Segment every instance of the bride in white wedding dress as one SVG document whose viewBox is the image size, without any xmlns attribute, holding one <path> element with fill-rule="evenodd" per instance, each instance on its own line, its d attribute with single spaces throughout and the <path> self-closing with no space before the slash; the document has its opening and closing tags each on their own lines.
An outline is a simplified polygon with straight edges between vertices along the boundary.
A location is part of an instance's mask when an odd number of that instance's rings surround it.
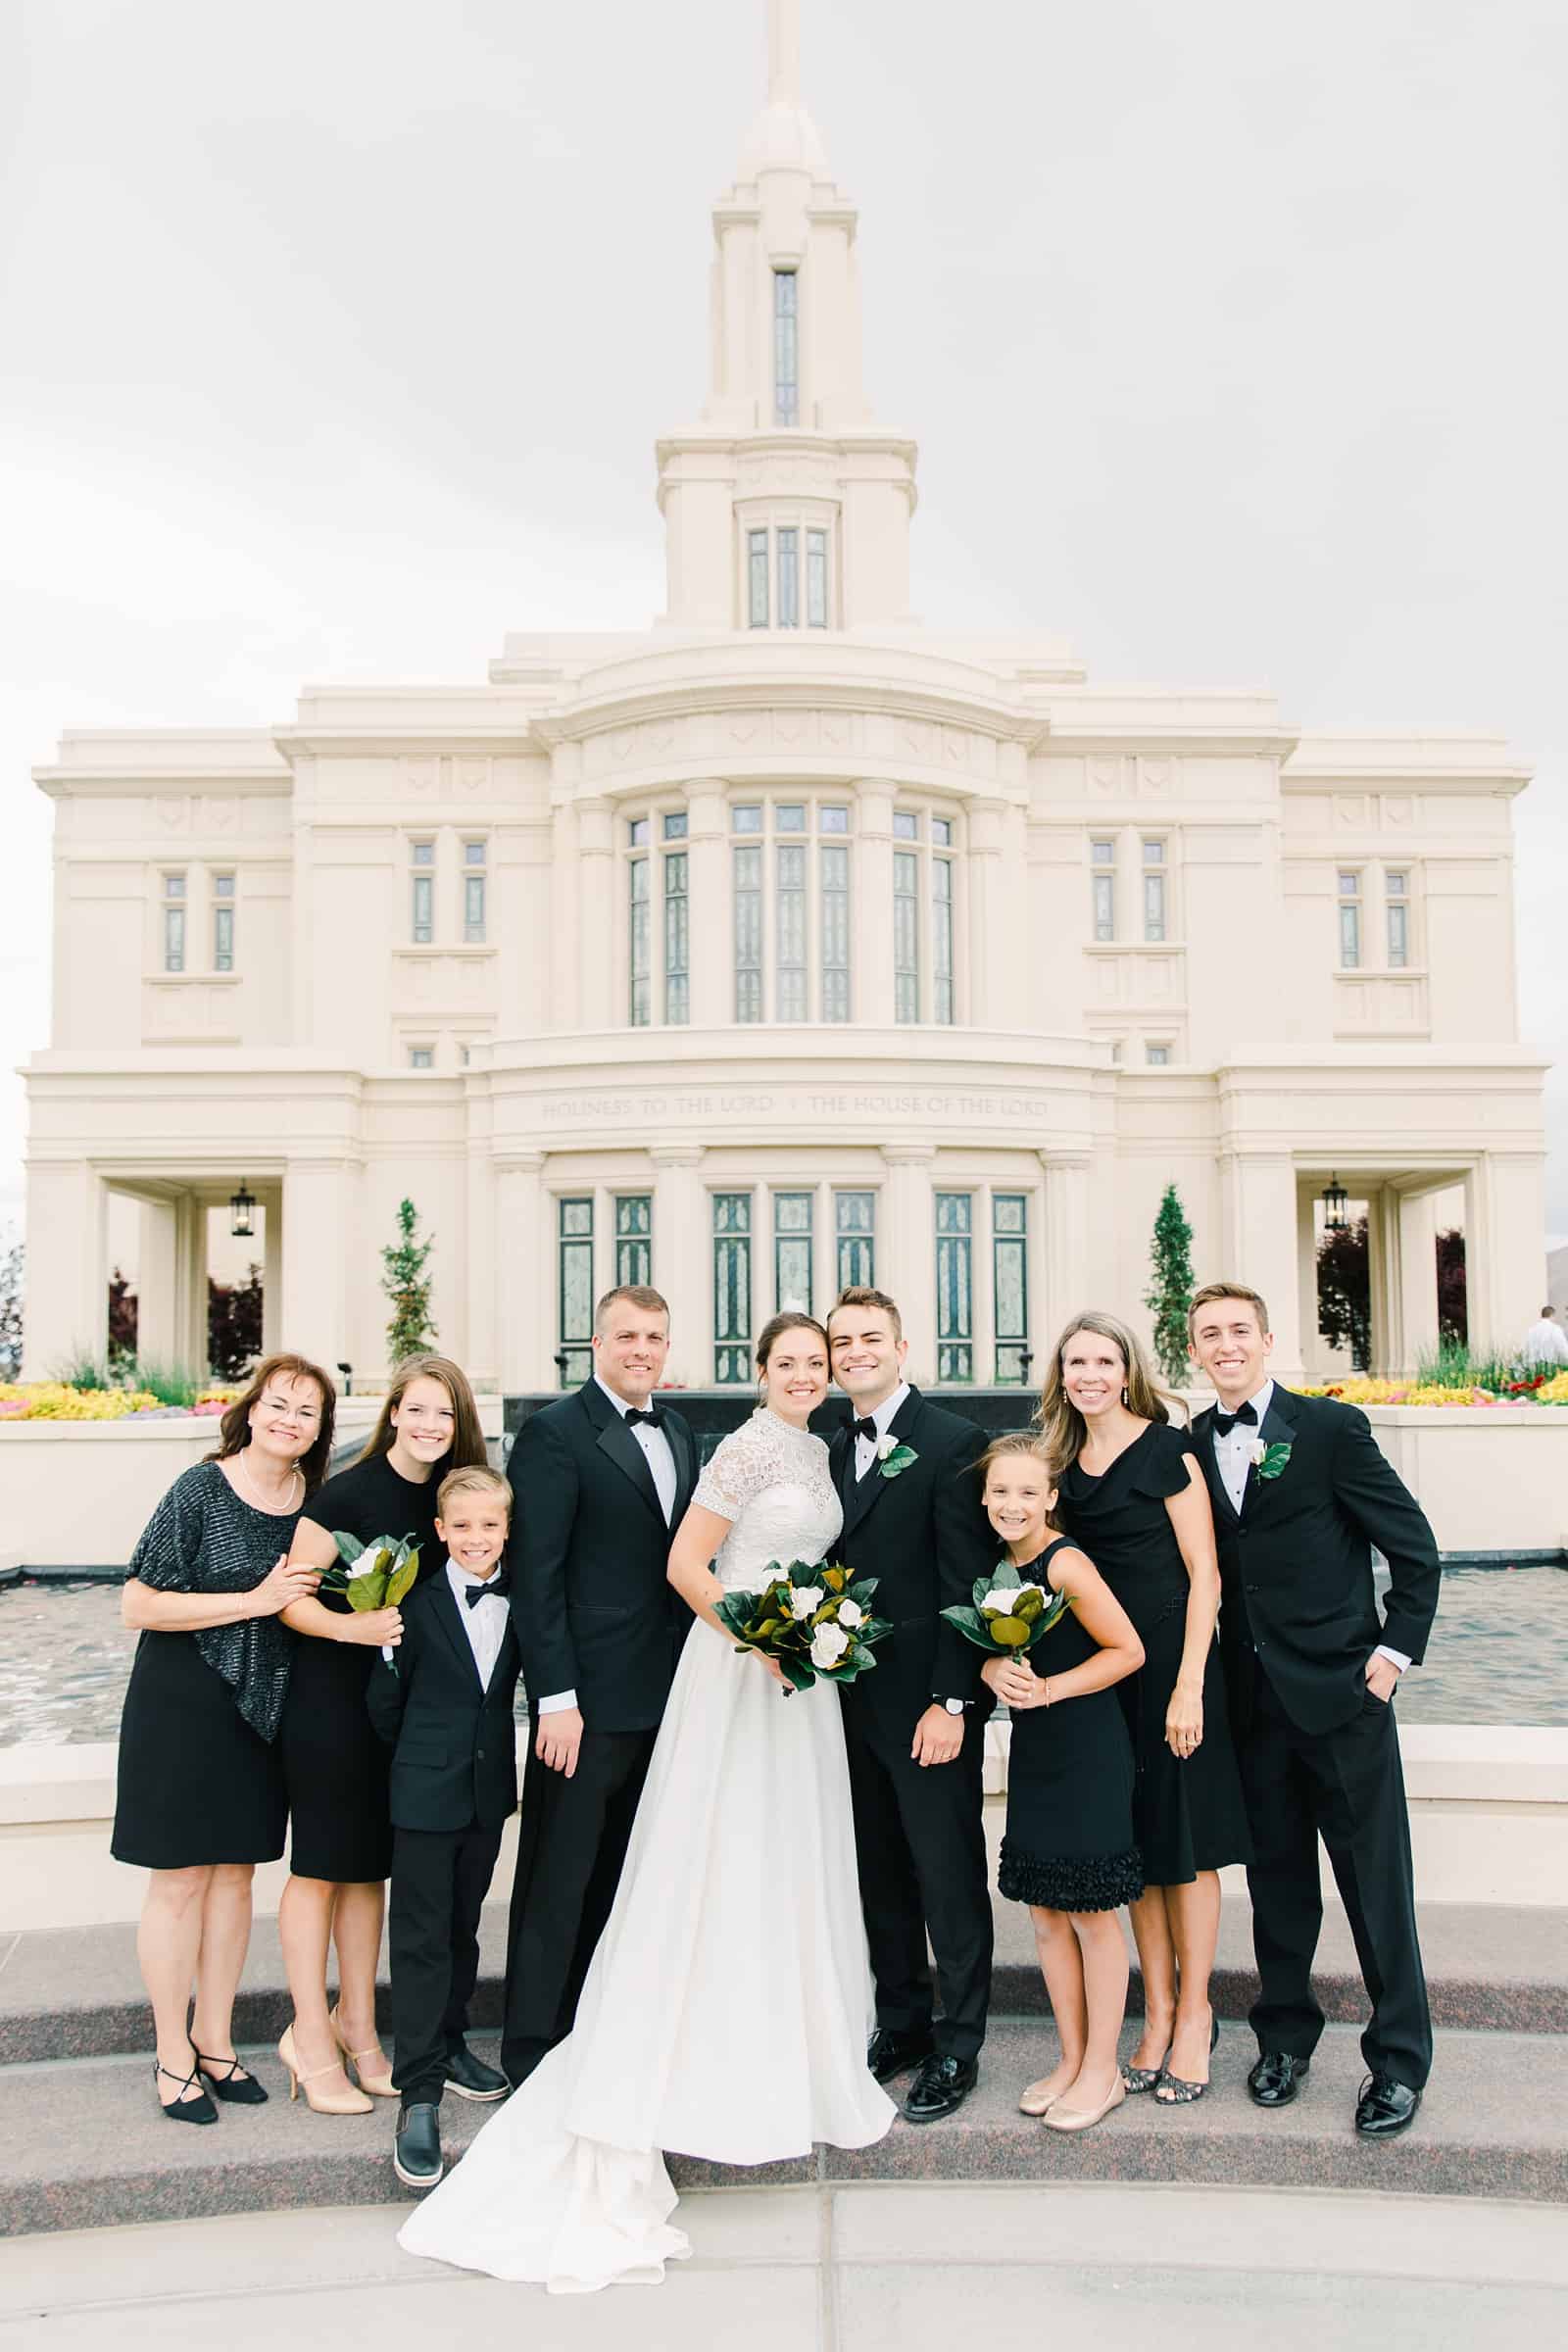
<svg viewBox="0 0 1568 2352">
<path fill-rule="evenodd" d="M 613 1908 L 586 1979 L 573 2030 L 486 2125 L 459 2165 L 404 2224 L 398 2242 L 414 2253 L 567 2293 L 622 2281 L 655 2282 L 690 2243 L 668 2221 L 676 2201 L 663 2150 L 743 2166 L 808 2155 L 817 2140 L 854 2149 L 881 2139 L 896 2111 L 865 2064 L 873 2001 L 857 1878 L 850 1797 L 838 1694 L 820 1683 L 793 1695 L 769 1662 L 738 1651 L 711 1612 L 724 1588 L 757 1588 L 769 1563 L 829 1557 L 843 1521 L 824 1444 L 805 1427 L 828 1387 L 827 1336 L 809 1317 L 780 1315 L 758 1347 L 767 1402 L 715 1449 L 671 1551 L 670 1580 L 696 1610 L 651 1762 Z"/>
</svg>

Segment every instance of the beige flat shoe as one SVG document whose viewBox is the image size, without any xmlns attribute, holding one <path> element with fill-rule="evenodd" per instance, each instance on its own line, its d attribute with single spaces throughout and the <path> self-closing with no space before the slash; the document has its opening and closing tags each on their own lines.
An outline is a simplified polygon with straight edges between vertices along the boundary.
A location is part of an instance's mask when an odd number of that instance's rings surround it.
<svg viewBox="0 0 1568 2352">
<path fill-rule="evenodd" d="M 1062 2094 L 1055 2092 L 1042 2098 L 1038 2097 L 1039 2084 L 1031 2084 L 1020 2097 L 1017 2103 L 1019 2112 L 1029 2117 L 1044 2118 Z"/>
<path fill-rule="evenodd" d="M 336 2040 L 346 2059 L 353 2064 L 361 2089 L 376 2097 L 395 2098 L 399 2095 L 379 2043 L 373 2043 L 361 2051 L 351 2050 L 341 2028 L 337 2006 L 333 2007 L 328 2021 Z M 380 2060 L 380 2068 L 368 2071 L 366 2062 L 372 2058 Z"/>
<path fill-rule="evenodd" d="M 371 2112 L 374 2102 L 349 2083 L 339 2092 L 315 2091 L 310 2086 L 326 2075 L 335 2075 L 341 2071 L 337 2062 L 307 2074 L 300 2069 L 291 2024 L 278 2042 L 278 2057 L 289 2074 L 291 2103 L 304 2090 L 307 2105 L 316 2113 L 336 2116 L 358 2115 Z"/>
<path fill-rule="evenodd" d="M 1083 2131 L 1097 2124 L 1123 2102 L 1127 2094 L 1125 2085 L 1118 2074 L 1110 2094 L 1102 2103 L 1092 2109 L 1075 2109 L 1057 2102 L 1053 2105 L 1045 2117 L 1047 2128 L 1064 2132 Z"/>
</svg>

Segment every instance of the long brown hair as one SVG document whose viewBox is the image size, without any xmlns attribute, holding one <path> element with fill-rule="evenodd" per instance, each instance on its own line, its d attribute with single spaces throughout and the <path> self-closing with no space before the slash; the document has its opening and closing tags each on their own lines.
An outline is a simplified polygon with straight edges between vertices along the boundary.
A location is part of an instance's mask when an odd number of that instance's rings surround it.
<svg viewBox="0 0 1568 2352">
<path fill-rule="evenodd" d="M 308 1380 L 317 1385 L 320 1397 L 320 1424 L 316 1441 L 298 1462 L 309 1494 L 318 1488 L 325 1476 L 334 1442 L 336 1386 L 324 1370 L 297 1353 L 281 1352 L 267 1356 L 255 1370 L 245 1391 L 225 1411 L 220 1424 L 220 1445 L 206 1459 L 218 1462 L 241 1452 L 252 1441 L 249 1417 L 270 1382 L 275 1379 Z"/>
<path fill-rule="evenodd" d="M 1120 1352 L 1124 1368 L 1125 1402 L 1129 1411 L 1150 1422 L 1169 1423 L 1171 1416 L 1167 1394 L 1159 1388 L 1136 1335 L 1116 1317 L 1099 1310 L 1086 1310 L 1071 1318 L 1056 1340 L 1035 1418 L 1054 1475 L 1059 1478 L 1081 1452 L 1088 1432 L 1084 1417 L 1066 1395 L 1062 1379 L 1062 1359 L 1066 1346 L 1078 1333 L 1086 1331 L 1110 1342 Z"/>
<path fill-rule="evenodd" d="M 433 1352 L 409 1357 L 396 1366 L 382 1407 L 358 1461 L 367 1461 L 389 1452 L 396 1439 L 396 1430 L 392 1417 L 412 1382 L 425 1378 L 435 1380 L 446 1389 L 454 1409 L 454 1434 L 451 1446 L 435 1468 L 441 1472 L 487 1465 L 487 1449 L 473 1394 L 466 1374 L 456 1362 Z"/>
<path fill-rule="evenodd" d="M 772 1317 L 762 1330 L 756 1347 L 756 1359 L 760 1383 L 765 1372 L 768 1359 L 778 1340 L 788 1331 L 798 1329 L 810 1330 L 821 1341 L 824 1352 L 830 1354 L 830 1346 L 826 1330 L 815 1318 L 800 1310 L 783 1310 Z"/>
</svg>

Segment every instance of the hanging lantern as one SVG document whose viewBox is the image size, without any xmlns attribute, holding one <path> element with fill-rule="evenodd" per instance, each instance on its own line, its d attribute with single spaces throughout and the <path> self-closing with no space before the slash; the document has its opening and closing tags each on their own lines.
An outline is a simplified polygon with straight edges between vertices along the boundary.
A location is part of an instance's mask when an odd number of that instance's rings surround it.
<svg viewBox="0 0 1568 2352">
<path fill-rule="evenodd" d="M 1345 1231 L 1348 1223 L 1347 1212 L 1349 1195 L 1334 1174 L 1321 1199 L 1325 1214 L 1325 1229 L 1330 1232 Z"/>
<path fill-rule="evenodd" d="M 229 1199 L 231 1237 L 237 1239 L 254 1237 L 254 1214 L 257 1204 L 255 1197 L 250 1195 L 242 1178 L 239 1190 Z"/>
</svg>

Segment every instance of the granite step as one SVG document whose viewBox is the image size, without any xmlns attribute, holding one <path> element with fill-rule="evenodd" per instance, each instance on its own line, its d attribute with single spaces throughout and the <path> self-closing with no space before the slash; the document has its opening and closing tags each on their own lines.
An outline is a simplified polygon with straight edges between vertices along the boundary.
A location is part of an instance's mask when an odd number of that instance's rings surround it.
<svg viewBox="0 0 1568 2352">
<path fill-rule="evenodd" d="M 105 2056 L 151 2049 L 150 2015 L 136 1963 L 134 1925 L 119 1924 L 88 1929 L 24 1932 L 0 1939 L 0 2065 Z M 1435 2022 L 1440 2028 L 1568 2034 L 1568 1913 L 1544 1907 L 1425 1905 L 1422 1909 L 1422 1936 Z M 235 2029 L 247 2043 L 274 2042 L 291 2015 L 274 1919 L 256 1922 Z M 1025 1911 L 998 1900 L 995 2011 L 1032 2017 L 1047 2009 Z M 1320 1998 L 1331 2023 L 1359 2024 L 1368 2008 L 1345 1914 L 1332 1905 L 1325 1916 L 1317 1979 Z M 1226 1897 L 1213 1988 L 1214 2005 L 1221 2018 L 1243 2020 L 1254 1994 L 1249 1906 Z M 495 1900 L 485 1906 L 473 2021 L 479 2029 L 499 2026 L 506 1940 L 506 1904 Z M 1141 1983 L 1135 1967 L 1129 2007 L 1141 2010 Z"/>
<path fill-rule="evenodd" d="M 1015 2112 L 1018 2088 L 1053 2062 L 1055 2043 L 1049 2026 L 1011 2019 L 992 2026 L 977 2091 L 954 2119 L 918 2130 L 899 2121 L 877 2147 L 852 2152 L 822 2147 L 799 2161 L 747 2170 L 671 2158 L 678 2185 L 733 2186 L 826 2180 L 1103 2180 L 1352 2188 L 1568 2203 L 1568 2040 L 1484 2032 L 1442 2034 L 1433 2084 L 1412 2130 L 1384 2146 L 1359 2142 L 1349 2125 L 1363 2065 L 1352 2030 L 1329 2028 L 1300 2099 L 1279 2115 L 1260 2114 L 1244 2090 L 1251 2038 L 1243 2032 L 1221 2033 L 1210 2096 L 1188 2108 L 1160 2111 L 1151 2099 L 1129 2100 L 1101 2127 L 1077 2135 L 1056 2134 Z M 12 2067 L 0 2072 L 0 2235 L 261 2211 L 387 2202 L 402 2196 L 389 2160 L 395 2109 L 385 2101 L 366 2118 L 324 2119 L 290 2101 L 275 2052 L 245 2053 L 273 2096 L 265 2108 L 225 2108 L 213 2129 L 171 2128 L 157 2112 L 147 2062 L 119 2058 Z M 443 2109 L 443 2136 L 456 2156 L 484 2122 L 487 2111 L 451 2098 Z M 476 2047 L 493 2058 L 494 2040 L 477 2036 Z"/>
</svg>

